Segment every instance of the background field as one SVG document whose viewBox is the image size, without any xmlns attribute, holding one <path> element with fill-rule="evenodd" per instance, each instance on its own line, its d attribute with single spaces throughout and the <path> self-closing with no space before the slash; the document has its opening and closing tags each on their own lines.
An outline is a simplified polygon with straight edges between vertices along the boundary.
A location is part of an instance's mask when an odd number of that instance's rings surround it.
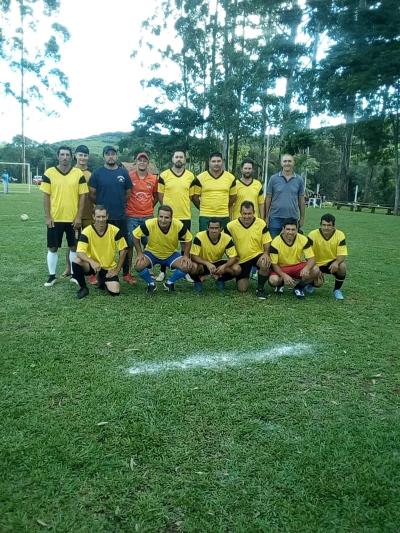
<svg viewBox="0 0 400 533">
<path fill-rule="evenodd" d="M 45 236 L 40 192 L 0 196 L 0 229 L 2 297 L 0 316 L 2 356 L 2 420 L 1 531 L 188 531 L 210 532 L 229 531 L 398 531 L 400 517 L 399 384 L 399 308 L 400 218 L 378 214 L 338 212 L 338 224 L 347 234 L 350 251 L 349 277 L 344 286 L 345 302 L 332 301 L 332 280 L 314 296 L 298 302 L 289 294 L 257 302 L 252 292 L 240 297 L 232 288 L 223 296 L 214 293 L 211 283 L 202 297 L 193 297 L 188 283 L 181 282 L 175 295 L 160 293 L 148 300 L 141 282 L 136 289 L 124 285 L 122 297 L 112 299 L 91 289 L 90 297 L 77 302 L 73 285 L 63 280 L 50 289 L 42 287 L 47 276 Z M 303 355 L 220 370 L 201 369 L 132 376 L 126 370 L 137 363 L 179 360 L 194 354 L 229 352 L 249 353 L 305 342 L 309 347 Z M 306 230 L 316 227 L 322 211 L 313 208 L 306 212 Z M 31 219 L 24 223 L 18 217 L 27 212 Z M 61 273 L 64 265 L 63 253 L 58 266 Z"/>
</svg>

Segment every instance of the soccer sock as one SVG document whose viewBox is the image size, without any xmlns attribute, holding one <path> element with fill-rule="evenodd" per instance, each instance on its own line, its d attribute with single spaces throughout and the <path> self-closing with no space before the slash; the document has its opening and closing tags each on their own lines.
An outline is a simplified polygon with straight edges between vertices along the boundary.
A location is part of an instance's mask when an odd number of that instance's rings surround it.
<svg viewBox="0 0 400 533">
<path fill-rule="evenodd" d="M 56 270 L 58 259 L 58 254 L 59 253 L 55 252 L 48 251 L 47 256 L 47 260 L 48 270 L 50 275 L 54 275 L 56 274 Z"/>
<path fill-rule="evenodd" d="M 70 251 L 69 255 L 69 259 L 71 267 L 71 272 L 73 275 L 75 266 L 73 262 L 76 257 L 77 257 L 77 253 L 74 251 Z"/>
<path fill-rule="evenodd" d="M 342 286 L 345 279 L 345 276 L 341 276 L 337 275 L 335 277 L 335 281 L 334 290 L 338 290 L 341 289 Z"/>
<path fill-rule="evenodd" d="M 129 272 L 129 259 L 127 254 L 124 260 L 123 267 L 123 276 L 127 275 Z"/>
<path fill-rule="evenodd" d="M 181 270 L 177 268 L 176 268 L 170 277 L 167 282 L 169 284 L 174 284 L 179 280 L 185 277 L 186 275 L 186 273 Z"/>
<path fill-rule="evenodd" d="M 74 278 L 78 281 L 80 288 L 84 288 L 86 287 L 86 283 L 85 278 L 84 271 L 82 266 L 78 264 L 74 264 Z"/>
<path fill-rule="evenodd" d="M 268 277 L 266 276 L 264 276 L 259 273 L 258 274 L 258 280 L 257 287 L 258 289 L 263 290 L 266 282 L 267 282 Z"/>
<path fill-rule="evenodd" d="M 166 265 L 161 265 L 160 270 L 161 273 L 162 271 L 165 275 L 167 269 Z"/>
<path fill-rule="evenodd" d="M 139 272 L 139 275 L 148 285 L 153 284 L 154 284 L 154 281 L 148 268 L 145 268 L 143 271 Z"/>
</svg>

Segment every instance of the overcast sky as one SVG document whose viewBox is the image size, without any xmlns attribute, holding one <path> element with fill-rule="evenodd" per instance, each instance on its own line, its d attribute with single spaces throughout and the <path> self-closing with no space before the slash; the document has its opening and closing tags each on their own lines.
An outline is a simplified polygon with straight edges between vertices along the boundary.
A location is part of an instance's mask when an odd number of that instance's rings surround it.
<svg viewBox="0 0 400 533">
<path fill-rule="evenodd" d="M 58 117 L 47 117 L 31 108 L 27 108 L 26 115 L 25 132 L 26 136 L 40 142 L 53 142 L 64 139 L 72 139 L 110 131 L 130 131 L 132 122 L 137 116 L 139 107 L 151 102 L 151 95 L 145 93 L 140 85 L 140 80 L 146 77 L 140 65 L 143 55 L 134 61 L 130 57 L 133 50 L 138 48 L 139 34 L 142 21 L 153 13 L 157 0 L 114 0 L 110 2 L 103 0 L 63 0 L 61 4 L 61 9 L 56 20 L 67 27 L 71 35 L 70 40 L 62 46 L 62 60 L 59 66 L 69 78 L 70 86 L 68 93 L 73 100 L 68 108 L 61 103 L 57 104 Z M 21 132 L 20 106 L 11 98 L 0 95 L 0 141 L 11 141 L 12 137 Z"/>
</svg>

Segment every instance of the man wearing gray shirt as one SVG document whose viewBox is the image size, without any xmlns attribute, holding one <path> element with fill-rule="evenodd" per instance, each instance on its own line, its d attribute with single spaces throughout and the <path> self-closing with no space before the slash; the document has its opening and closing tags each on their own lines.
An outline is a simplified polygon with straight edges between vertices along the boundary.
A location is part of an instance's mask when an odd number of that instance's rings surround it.
<svg viewBox="0 0 400 533">
<path fill-rule="evenodd" d="M 304 223 L 305 208 L 304 193 L 304 183 L 302 177 L 294 173 L 294 157 L 289 154 L 282 154 L 281 161 L 282 169 L 279 173 L 272 175 L 267 185 L 266 196 L 266 218 L 272 238 L 280 234 L 282 228 L 283 222 L 286 218 L 294 218 L 298 221 L 299 229 Z"/>
</svg>

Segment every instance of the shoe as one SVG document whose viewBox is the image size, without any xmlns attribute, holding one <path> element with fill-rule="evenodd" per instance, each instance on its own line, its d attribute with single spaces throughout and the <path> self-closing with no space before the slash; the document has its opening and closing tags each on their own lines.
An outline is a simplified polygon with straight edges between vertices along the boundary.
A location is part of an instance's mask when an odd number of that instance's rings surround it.
<svg viewBox="0 0 400 533">
<path fill-rule="evenodd" d="M 265 300 L 267 299 L 267 295 L 264 290 L 265 289 L 261 289 L 257 288 L 255 293 L 257 298 L 257 299 L 261 300 Z"/>
<path fill-rule="evenodd" d="M 215 284 L 217 289 L 219 292 L 223 292 L 225 288 L 225 284 L 224 281 L 220 280 L 216 280 Z"/>
<path fill-rule="evenodd" d="M 77 292 L 77 298 L 80 299 L 81 299 L 89 295 L 89 291 L 87 287 L 81 287 Z"/>
<path fill-rule="evenodd" d="M 88 277 L 88 281 L 90 285 L 97 285 L 97 276 L 94 274 L 93 274 Z"/>
<path fill-rule="evenodd" d="M 186 281 L 190 283 L 194 283 L 194 281 L 191 277 L 190 274 L 186 274 L 185 279 Z"/>
<path fill-rule="evenodd" d="M 134 284 L 135 286 L 137 282 L 135 278 L 129 273 L 128 273 L 124 275 L 123 276 L 123 280 L 127 282 L 129 284 L 133 286 Z"/>
<path fill-rule="evenodd" d="M 54 275 L 49 275 L 48 279 L 44 284 L 45 287 L 49 287 L 53 286 L 56 282 L 56 276 Z"/>
<path fill-rule="evenodd" d="M 75 285 L 79 286 L 79 282 L 72 276 L 70 279 L 70 283 L 77 284 Z"/>
<path fill-rule="evenodd" d="M 275 294 L 282 295 L 284 292 L 284 285 L 280 286 L 276 286 L 274 290 Z"/>
<path fill-rule="evenodd" d="M 165 272 L 160 271 L 160 272 L 156 278 L 155 279 L 156 282 L 163 282 L 165 278 L 166 275 Z"/>
<path fill-rule="evenodd" d="M 344 300 L 344 296 L 341 290 L 339 289 L 337 289 L 333 291 L 333 295 L 336 301 L 337 300 Z"/>
<path fill-rule="evenodd" d="M 173 283 L 172 283 L 167 282 L 163 284 L 164 288 L 164 290 L 169 292 L 173 292 L 175 291 L 175 287 Z"/>
<path fill-rule="evenodd" d="M 307 294 L 311 295 L 315 293 L 315 286 L 311 284 L 307 284 L 304 289 Z"/>
<path fill-rule="evenodd" d="M 202 293 L 203 289 L 203 286 L 201 282 L 194 282 L 193 288 L 193 292 L 197 293 L 198 294 Z"/>
<path fill-rule="evenodd" d="M 146 293 L 149 295 L 153 295 L 155 293 L 156 289 L 156 285 L 153 283 L 147 285 Z"/>
<path fill-rule="evenodd" d="M 294 288 L 293 290 L 293 294 L 294 294 L 296 298 L 301 299 L 305 298 L 305 295 L 303 290 L 299 288 Z"/>
</svg>

